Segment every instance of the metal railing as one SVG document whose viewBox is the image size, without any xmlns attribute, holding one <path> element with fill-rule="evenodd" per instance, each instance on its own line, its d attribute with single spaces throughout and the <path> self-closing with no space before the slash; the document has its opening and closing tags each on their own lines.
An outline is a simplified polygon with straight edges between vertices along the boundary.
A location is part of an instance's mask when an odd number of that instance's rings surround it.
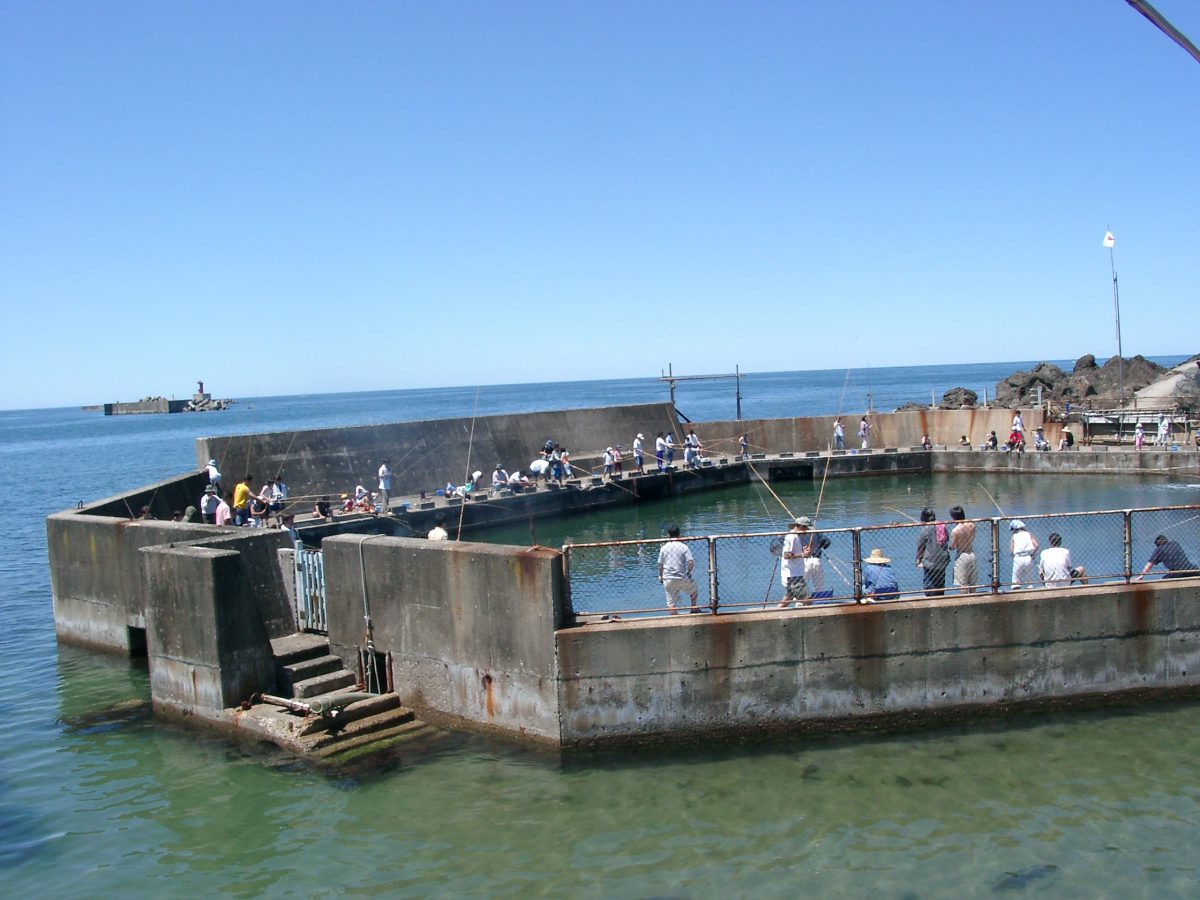
<svg viewBox="0 0 1200 900">
<path fill-rule="evenodd" d="M 803 539 L 821 543 L 808 562 L 794 560 L 797 570 L 803 565 L 810 597 L 803 605 L 882 602 L 961 594 L 1060 589 L 1066 587 L 1131 582 L 1156 555 L 1158 534 L 1177 545 L 1190 566 L 1200 564 L 1200 506 L 1190 505 L 971 519 L 960 522 L 906 523 L 804 531 Z M 659 550 L 669 539 L 569 543 L 563 547 L 569 610 L 589 620 L 670 615 L 657 571 Z M 786 597 L 781 550 L 786 532 L 728 534 L 681 538 L 691 553 L 699 609 L 713 615 L 794 606 Z M 884 558 L 896 582 L 895 591 L 871 592 L 877 573 L 863 558 Z M 1200 575 L 1200 568 L 1171 572 L 1172 576 Z M 974 525 L 969 557 L 965 538 Z"/>
<path fill-rule="evenodd" d="M 297 542 L 294 558 L 295 581 L 296 620 L 299 630 L 321 633 L 328 633 L 325 584 L 322 551 L 318 549 L 307 549 Z"/>
</svg>

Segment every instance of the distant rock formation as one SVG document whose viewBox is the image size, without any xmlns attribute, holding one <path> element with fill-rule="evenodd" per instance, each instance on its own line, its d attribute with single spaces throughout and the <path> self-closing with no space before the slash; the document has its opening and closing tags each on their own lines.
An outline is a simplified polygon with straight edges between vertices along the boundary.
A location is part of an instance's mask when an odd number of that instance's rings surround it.
<svg viewBox="0 0 1200 900">
<path fill-rule="evenodd" d="M 1029 371 L 1018 371 L 996 384 L 994 400 L 996 406 L 1015 408 L 1037 402 L 1040 386 L 1042 402 L 1061 407 L 1068 401 L 1077 405 L 1093 399 L 1117 403 L 1121 378 L 1118 357 L 1114 356 L 1099 367 L 1093 355 L 1088 354 L 1077 360 L 1070 375 L 1051 363 L 1041 362 Z M 1125 396 L 1130 399 L 1134 392 L 1155 382 L 1167 372 L 1165 368 L 1139 355 L 1124 360 L 1123 377 Z"/>
<path fill-rule="evenodd" d="M 978 396 L 975 392 L 963 387 L 958 387 L 945 392 L 941 401 L 936 408 L 943 410 L 953 410 L 965 408 L 974 408 L 977 402 Z M 930 408 L 925 404 L 917 402 L 909 402 L 895 409 L 899 412 L 917 410 L 925 410 Z"/>
</svg>

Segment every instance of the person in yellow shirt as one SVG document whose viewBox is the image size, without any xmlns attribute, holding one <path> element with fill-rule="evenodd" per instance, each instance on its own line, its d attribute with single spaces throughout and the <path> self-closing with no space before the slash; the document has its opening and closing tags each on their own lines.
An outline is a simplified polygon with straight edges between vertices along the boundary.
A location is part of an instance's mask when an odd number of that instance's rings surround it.
<svg viewBox="0 0 1200 900">
<path fill-rule="evenodd" d="M 247 474 L 244 479 L 235 486 L 233 495 L 234 525 L 245 525 L 249 519 L 249 502 L 253 493 L 252 489 L 253 475 Z"/>
</svg>

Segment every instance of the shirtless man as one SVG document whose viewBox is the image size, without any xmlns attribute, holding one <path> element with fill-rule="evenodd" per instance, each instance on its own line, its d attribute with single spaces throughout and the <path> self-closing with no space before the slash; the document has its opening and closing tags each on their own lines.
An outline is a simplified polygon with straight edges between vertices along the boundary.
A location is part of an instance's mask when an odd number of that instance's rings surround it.
<svg viewBox="0 0 1200 900">
<path fill-rule="evenodd" d="M 961 506 L 955 506 L 950 511 L 950 517 L 955 523 L 951 531 L 948 547 L 955 552 L 954 570 L 954 585 L 964 593 L 975 593 L 978 576 L 976 557 L 972 547 L 976 532 L 976 526 L 974 522 L 965 521 L 965 513 Z"/>
</svg>

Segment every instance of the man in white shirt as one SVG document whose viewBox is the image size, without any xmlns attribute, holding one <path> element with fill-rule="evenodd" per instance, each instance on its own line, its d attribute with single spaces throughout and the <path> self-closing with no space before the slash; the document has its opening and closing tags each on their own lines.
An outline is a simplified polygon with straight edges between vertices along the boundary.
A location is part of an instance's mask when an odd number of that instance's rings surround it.
<svg viewBox="0 0 1200 900">
<path fill-rule="evenodd" d="M 686 595 L 690 599 L 690 612 L 699 613 L 697 586 L 692 577 L 694 566 L 694 558 L 686 543 L 680 541 L 680 530 L 678 526 L 672 526 L 668 528 L 669 540 L 661 546 L 658 561 L 658 580 L 663 584 L 669 613 L 675 616 L 678 602 Z"/>
<path fill-rule="evenodd" d="M 791 603 L 798 607 L 803 606 L 811 597 L 811 590 L 808 586 L 805 576 L 805 560 L 808 555 L 806 545 L 809 541 L 802 533 L 812 523 L 806 516 L 794 520 L 789 527 L 789 533 L 784 539 L 781 551 L 781 578 L 786 594 L 784 600 L 779 603 L 779 608 L 785 608 Z"/>
<path fill-rule="evenodd" d="M 221 488 L 221 474 L 218 468 L 217 463 L 215 458 L 209 460 L 207 466 L 205 467 L 210 484 L 214 486 L 219 495 Z"/>
<path fill-rule="evenodd" d="M 497 463 L 492 474 L 492 489 L 497 492 L 507 487 L 509 476 L 500 463 Z"/>
<path fill-rule="evenodd" d="M 1082 584 L 1088 583 L 1084 567 L 1074 565 L 1068 549 L 1061 546 L 1062 538 L 1058 533 L 1051 533 L 1048 537 L 1049 546 L 1041 552 L 1039 560 L 1039 572 L 1046 587 L 1068 587 L 1075 579 Z"/>
<path fill-rule="evenodd" d="M 389 460 L 384 458 L 378 470 L 378 487 L 381 497 L 382 512 L 386 515 L 390 515 L 389 496 L 392 485 L 392 474 L 389 465 Z"/>
<path fill-rule="evenodd" d="M 435 541 L 444 541 L 448 540 L 448 533 L 444 527 L 445 521 L 444 517 L 439 516 L 435 521 L 435 527 L 428 532 L 427 539 Z"/>
</svg>

